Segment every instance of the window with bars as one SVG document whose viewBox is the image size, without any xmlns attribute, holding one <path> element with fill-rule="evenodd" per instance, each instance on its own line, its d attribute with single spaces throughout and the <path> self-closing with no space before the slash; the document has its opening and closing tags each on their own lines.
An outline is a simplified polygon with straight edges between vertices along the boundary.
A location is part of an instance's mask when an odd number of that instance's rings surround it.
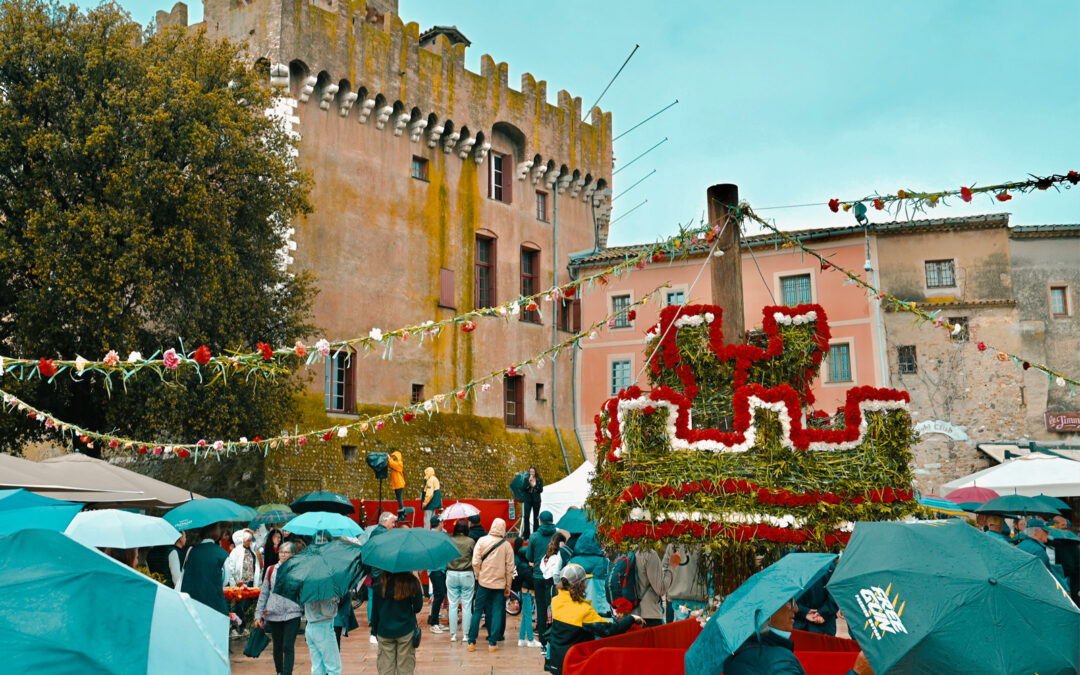
<svg viewBox="0 0 1080 675">
<path fill-rule="evenodd" d="M 491 307 L 495 304 L 495 240 L 490 238 L 477 235 L 476 240 L 474 282 L 474 309 L 479 309 Z"/>
<path fill-rule="evenodd" d="M 850 344 L 845 342 L 830 345 L 830 349 L 828 358 L 829 374 L 829 382 L 848 382 L 852 381 L 852 376 L 850 356 Z"/>
<path fill-rule="evenodd" d="M 930 288 L 942 288 L 955 287 L 955 267 L 953 258 L 946 260 L 941 260 L 927 261 L 924 263 L 925 267 L 926 287 Z"/>
<path fill-rule="evenodd" d="M 916 374 L 918 371 L 916 346 L 912 345 L 903 345 L 897 347 L 898 353 L 898 369 L 900 374 Z"/>
<path fill-rule="evenodd" d="M 412 158 L 412 178 L 428 182 L 428 160 L 425 158 L 414 156 Z"/>
<path fill-rule="evenodd" d="M 506 376 L 504 380 L 504 419 L 507 427 L 524 427 L 524 388 L 523 375 Z"/>
<path fill-rule="evenodd" d="M 632 385 L 631 360 L 618 360 L 611 363 L 611 396 L 616 396 L 622 390 Z"/>
<path fill-rule="evenodd" d="M 667 291 L 665 298 L 665 302 L 667 306 L 676 305 L 681 305 L 685 304 L 685 293 L 681 289 L 676 291 Z"/>
<path fill-rule="evenodd" d="M 780 277 L 782 301 L 785 306 L 795 306 L 801 304 L 808 304 L 812 302 L 811 278 L 809 274 L 804 274 L 800 275 Z"/>
<path fill-rule="evenodd" d="M 612 297 L 612 313 L 614 316 L 613 328 L 627 328 L 631 327 L 631 322 L 628 316 L 628 311 L 630 304 L 630 295 L 619 295 Z"/>
<path fill-rule="evenodd" d="M 424 401 L 424 385 L 414 383 L 411 387 L 411 396 L 410 400 L 413 405 Z"/>
<path fill-rule="evenodd" d="M 947 319 L 950 330 L 950 337 L 952 341 L 969 341 L 969 326 L 968 317 L 950 317 Z M 960 325 L 960 330 L 955 330 L 956 325 Z"/>
<path fill-rule="evenodd" d="M 353 385 L 353 375 L 354 363 L 347 351 L 342 351 L 327 358 L 325 364 L 325 409 L 329 411 L 350 412 L 355 409 L 355 399 Z"/>
<path fill-rule="evenodd" d="M 511 203 L 511 187 L 510 172 L 512 165 L 510 156 L 497 153 L 490 153 L 489 189 L 488 198 L 507 203 Z"/>
<path fill-rule="evenodd" d="M 538 292 L 539 254 L 538 250 L 522 247 L 521 252 L 521 296 L 530 296 Z M 528 311 L 523 309 L 520 314 L 521 320 L 534 323 L 540 323 L 540 316 L 537 310 Z"/>
<path fill-rule="evenodd" d="M 548 222 L 547 211 L 547 192 L 537 191 L 536 194 L 536 218 L 541 221 Z"/>
<path fill-rule="evenodd" d="M 1051 314 L 1054 317 L 1064 317 L 1069 316 L 1068 287 L 1064 286 L 1053 286 L 1050 288 Z"/>
</svg>

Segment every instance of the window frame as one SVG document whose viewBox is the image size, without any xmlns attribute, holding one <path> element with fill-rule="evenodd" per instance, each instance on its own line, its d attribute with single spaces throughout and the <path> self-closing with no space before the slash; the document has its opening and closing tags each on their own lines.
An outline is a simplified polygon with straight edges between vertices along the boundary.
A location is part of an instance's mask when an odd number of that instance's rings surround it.
<svg viewBox="0 0 1080 675">
<path fill-rule="evenodd" d="M 477 232 L 474 239 L 474 310 L 494 307 L 497 303 L 497 272 L 497 238 Z M 482 302 L 480 280 L 482 268 L 487 270 L 488 299 L 486 304 Z M 489 243 L 489 260 L 485 262 L 480 262 L 480 245 L 481 241 Z"/>
<path fill-rule="evenodd" d="M 536 192 L 536 216 L 538 221 L 547 223 L 549 222 L 548 213 L 548 194 L 546 191 L 538 190 Z"/>
<path fill-rule="evenodd" d="M 420 383 L 412 383 L 411 386 L 410 399 L 410 403 L 414 405 L 424 402 L 424 384 Z"/>
<path fill-rule="evenodd" d="M 664 298 L 665 306 L 671 306 L 674 304 L 670 302 L 670 295 L 678 293 L 682 295 L 682 302 L 676 304 L 681 305 L 686 304 L 686 299 L 687 291 L 685 286 L 674 286 L 665 292 Z"/>
<path fill-rule="evenodd" d="M 607 364 L 607 377 L 608 389 L 612 397 L 617 396 L 619 391 L 633 385 L 634 383 L 634 355 L 630 354 L 613 354 L 608 357 Z M 624 387 L 616 387 L 616 366 L 621 364 L 626 364 L 626 375 L 627 379 Z"/>
<path fill-rule="evenodd" d="M 809 283 L 810 297 L 807 303 L 796 303 L 799 304 L 813 304 L 817 302 L 818 295 L 816 284 L 817 276 L 815 268 L 803 268 L 801 269 L 791 269 L 779 271 L 774 273 L 774 287 L 778 292 L 780 304 L 787 306 L 797 306 L 795 305 L 788 305 L 784 302 L 783 291 L 785 279 L 807 276 L 809 277 Z"/>
<path fill-rule="evenodd" d="M 912 374 L 918 374 L 918 368 L 917 345 L 897 345 L 897 371 L 899 375 Z M 910 358 L 909 362 L 905 362 L 905 350 L 910 350 Z"/>
<path fill-rule="evenodd" d="M 955 258 L 946 259 L 924 260 L 924 282 L 927 289 L 942 289 L 957 288 L 957 279 Z M 951 283 L 946 284 L 944 283 L 931 284 L 931 265 L 941 266 L 947 263 L 949 266 L 949 273 L 951 276 Z M 940 276 L 940 271 L 935 271 L 935 275 Z M 940 270 L 936 266 L 934 270 Z"/>
<path fill-rule="evenodd" d="M 503 153 L 492 150 L 488 153 L 489 163 L 489 169 L 488 174 L 489 180 L 488 199 L 506 204 L 512 203 L 513 161 L 512 155 L 508 153 Z"/>
<path fill-rule="evenodd" d="M 558 330 L 569 333 L 577 333 L 581 331 L 581 300 L 578 298 L 571 299 L 561 298 L 556 309 Z"/>
<path fill-rule="evenodd" d="M 1072 315 L 1069 296 L 1070 286 L 1066 284 L 1051 284 L 1049 287 L 1049 313 L 1052 318 L 1067 318 Z M 1064 312 L 1060 313 L 1055 311 L 1054 302 L 1054 297 L 1056 290 L 1061 292 L 1063 307 Z"/>
<path fill-rule="evenodd" d="M 413 155 L 411 162 L 411 174 L 413 179 L 419 180 L 425 182 L 429 182 L 429 160 L 424 157 Z M 418 166 L 421 167 L 420 175 L 418 175 L 416 170 Z"/>
<path fill-rule="evenodd" d="M 523 244 L 520 248 L 520 290 L 523 297 L 531 296 L 539 292 L 540 264 L 540 249 Z M 530 310 L 521 309 L 520 314 L 520 321 L 536 324 L 542 324 L 538 310 Z M 526 274 L 526 258 L 531 259 L 532 273 Z"/>
<path fill-rule="evenodd" d="M 356 360 L 348 349 L 344 349 L 339 352 L 333 353 L 325 360 L 324 381 L 324 408 L 327 412 L 342 413 L 353 413 L 356 409 L 355 386 L 355 378 Z"/>
<path fill-rule="evenodd" d="M 504 375 L 504 396 L 503 415 L 504 423 L 507 428 L 526 428 L 525 422 L 524 399 L 524 376 L 519 374 L 514 376 Z M 514 403 L 513 421 L 510 417 L 509 404 Z M 513 401 L 510 400 L 512 384 L 513 381 L 513 393 L 514 397 Z"/>
<path fill-rule="evenodd" d="M 634 321 L 626 318 L 629 309 L 635 301 L 635 292 L 631 289 L 623 289 L 625 290 L 609 291 L 606 295 L 606 309 L 613 315 L 614 321 L 614 325 L 607 326 L 610 331 L 623 331 L 632 330 L 634 326 Z M 618 314 L 615 313 L 615 305 L 616 299 L 626 298 L 627 305 L 626 309 Z"/>
<path fill-rule="evenodd" d="M 849 387 L 855 385 L 858 381 L 856 362 L 855 337 L 843 337 L 830 340 L 828 353 L 823 360 L 822 379 L 822 385 L 826 387 Z M 833 346 L 847 346 L 848 379 L 833 379 L 832 361 Z"/>
</svg>

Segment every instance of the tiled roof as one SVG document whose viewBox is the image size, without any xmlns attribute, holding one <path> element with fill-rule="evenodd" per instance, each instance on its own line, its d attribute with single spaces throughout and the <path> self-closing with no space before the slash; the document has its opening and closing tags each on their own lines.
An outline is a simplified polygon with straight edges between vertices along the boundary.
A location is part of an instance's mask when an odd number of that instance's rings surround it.
<svg viewBox="0 0 1080 675">
<path fill-rule="evenodd" d="M 1010 237 L 1015 238 L 1046 238 L 1069 237 L 1080 237 L 1080 224 L 1049 224 L 1045 225 L 1039 225 L 1017 226 L 1010 228 Z"/>
</svg>

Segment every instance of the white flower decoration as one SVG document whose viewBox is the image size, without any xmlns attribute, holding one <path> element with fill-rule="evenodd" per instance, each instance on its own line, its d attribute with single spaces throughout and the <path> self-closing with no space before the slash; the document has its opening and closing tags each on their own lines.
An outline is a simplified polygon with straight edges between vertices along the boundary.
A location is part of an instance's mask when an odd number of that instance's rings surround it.
<svg viewBox="0 0 1080 675">
<path fill-rule="evenodd" d="M 348 434 L 349 431 L 347 427 L 342 427 L 338 430 L 337 434 L 339 438 L 345 438 L 349 435 Z"/>
<path fill-rule="evenodd" d="M 78 373 L 82 373 L 89 362 L 83 357 L 77 355 L 75 362 L 75 366 Z"/>
<path fill-rule="evenodd" d="M 383 332 L 378 328 L 372 328 L 369 333 L 369 337 L 373 340 L 377 342 L 381 342 L 383 338 Z"/>
<path fill-rule="evenodd" d="M 327 357 L 330 352 L 330 343 L 325 339 L 321 339 L 317 341 L 315 346 L 318 353 L 323 357 Z"/>
<path fill-rule="evenodd" d="M 136 351 L 131 351 L 126 362 L 133 363 L 144 360 L 140 352 Z"/>
<path fill-rule="evenodd" d="M 484 383 L 481 387 L 481 391 L 484 392 L 490 391 L 491 387 L 490 383 Z"/>
<path fill-rule="evenodd" d="M 431 400 L 426 400 L 423 404 L 423 409 L 429 412 L 434 409 L 434 402 Z"/>
</svg>

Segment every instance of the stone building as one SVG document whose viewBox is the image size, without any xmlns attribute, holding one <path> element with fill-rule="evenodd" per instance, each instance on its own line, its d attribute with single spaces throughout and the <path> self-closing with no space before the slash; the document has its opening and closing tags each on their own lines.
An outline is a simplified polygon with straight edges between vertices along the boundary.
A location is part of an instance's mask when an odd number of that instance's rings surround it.
<svg viewBox="0 0 1080 675">
<path fill-rule="evenodd" d="M 313 177 L 313 213 L 296 221 L 287 258 L 294 269 L 314 272 L 319 291 L 313 313 L 324 338 L 345 339 L 367 335 L 374 327 L 385 330 L 446 319 L 477 308 L 495 306 L 567 281 L 568 252 L 606 244 L 612 161 L 612 116 L 594 107 L 584 120 L 581 99 L 559 90 L 555 105 L 548 102 L 547 82 L 523 73 L 518 91 L 508 84 L 508 66 L 484 54 L 479 74 L 465 69 L 466 37 L 455 27 L 437 26 L 421 34 L 418 24 L 402 22 L 396 0 L 204 0 L 204 27 L 209 37 L 246 41 L 249 57 L 285 95 L 278 112 L 300 138 L 298 161 Z M 484 319 L 471 334 L 452 328 L 423 343 L 395 341 L 392 357 L 336 355 L 311 381 L 310 394 L 320 396 L 329 416 L 353 416 L 361 405 L 398 406 L 459 390 L 466 383 L 533 356 L 570 335 L 569 310 L 560 318 L 546 302 L 539 313 L 523 311 L 505 321 Z M 560 442 L 553 430 L 572 425 L 569 359 L 552 359 L 546 367 L 525 371 L 464 402 L 464 415 L 498 419 L 504 435 L 491 443 L 521 445 L 521 433 L 534 436 L 526 442 L 582 458 L 571 432 Z M 312 474 L 351 476 L 348 458 L 379 447 L 370 438 L 349 440 L 359 445 Z M 159 12 L 158 25 L 187 25 L 186 7 L 179 3 L 170 13 Z M 406 454 L 438 443 L 419 438 L 400 447 Z"/>
</svg>

